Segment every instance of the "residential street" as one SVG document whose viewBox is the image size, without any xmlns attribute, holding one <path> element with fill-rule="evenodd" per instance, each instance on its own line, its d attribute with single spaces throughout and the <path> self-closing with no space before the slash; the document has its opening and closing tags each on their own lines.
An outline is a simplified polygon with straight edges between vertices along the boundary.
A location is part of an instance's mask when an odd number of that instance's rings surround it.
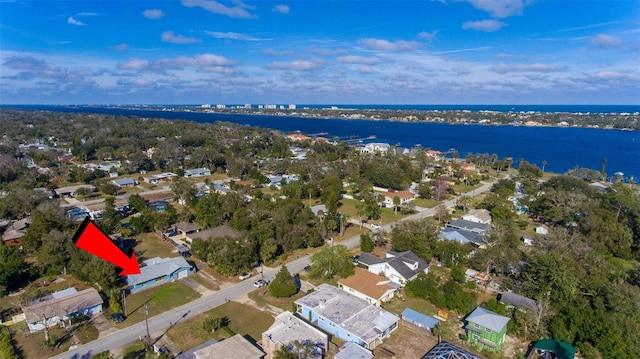
<svg viewBox="0 0 640 359">
<path fill-rule="evenodd" d="M 253 282 L 260 278 L 259 274 L 221 290 L 213 293 L 169 311 L 148 319 L 149 329 L 153 342 L 159 338 L 152 333 L 166 333 L 171 331 L 171 325 L 219 306 L 226 302 L 245 295 L 254 289 Z M 58 355 L 53 358 L 89 359 L 93 355 L 103 351 L 122 347 L 144 338 L 147 332 L 144 321 L 125 328 L 64 353 Z M 297 259 L 287 264 L 288 271 L 293 274 L 301 272 L 308 263 L 309 255 Z M 404 218 L 400 221 L 416 220 L 435 215 L 437 209 L 431 208 Z M 360 245 L 360 236 L 356 235 L 338 243 L 351 249 Z M 463 194 L 473 197 L 489 190 L 494 183 L 490 182 L 479 188 Z M 264 267 L 264 278 L 272 281 L 280 267 L 274 268 Z M 447 208 L 455 205 L 457 197 L 444 203 Z M 389 231 L 396 222 L 383 226 L 380 230 Z"/>
</svg>

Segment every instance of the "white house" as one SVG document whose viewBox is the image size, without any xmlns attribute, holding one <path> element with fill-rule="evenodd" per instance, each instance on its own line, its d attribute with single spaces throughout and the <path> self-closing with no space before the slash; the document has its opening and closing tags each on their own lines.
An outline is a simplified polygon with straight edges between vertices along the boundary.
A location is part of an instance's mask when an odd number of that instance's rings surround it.
<svg viewBox="0 0 640 359">
<path fill-rule="evenodd" d="M 368 153 L 370 154 L 379 153 L 383 154 L 387 152 L 391 147 L 389 144 L 385 143 L 369 143 L 360 148 L 361 153 Z"/>
<path fill-rule="evenodd" d="M 462 216 L 462 219 L 467 221 L 484 224 L 490 224 L 491 222 L 491 215 L 489 211 L 485 209 L 475 209 L 466 214 Z"/>
<path fill-rule="evenodd" d="M 546 235 L 549 233 L 549 227 L 543 224 L 541 225 L 536 226 L 535 231 L 535 233 L 539 234 Z"/>
<path fill-rule="evenodd" d="M 388 278 L 393 282 L 402 286 L 408 281 L 412 280 L 417 277 L 420 272 L 428 273 L 429 268 L 429 264 L 412 252 L 411 251 L 399 252 L 388 251 L 385 258 L 379 258 L 367 253 L 361 253 L 358 263 L 364 265 L 368 271 L 376 274 L 383 275 Z"/>
<path fill-rule="evenodd" d="M 197 168 L 195 169 L 189 169 L 184 171 L 184 175 L 182 176 L 189 178 L 194 177 L 209 176 L 211 175 L 211 171 L 207 168 Z"/>
<path fill-rule="evenodd" d="M 45 326 L 50 327 L 70 319 L 74 316 L 80 314 L 86 315 L 90 317 L 102 311 L 103 300 L 94 288 L 89 288 L 79 292 L 72 287 L 36 300 L 23 309 L 30 333 L 34 333 L 45 329 Z"/>
</svg>

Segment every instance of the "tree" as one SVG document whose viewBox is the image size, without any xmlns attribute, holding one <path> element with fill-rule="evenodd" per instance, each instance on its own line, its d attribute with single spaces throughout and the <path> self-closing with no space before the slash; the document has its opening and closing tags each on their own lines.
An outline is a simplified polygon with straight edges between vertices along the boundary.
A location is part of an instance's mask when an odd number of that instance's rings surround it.
<svg viewBox="0 0 640 359">
<path fill-rule="evenodd" d="M 374 247 L 374 243 L 372 239 L 368 234 L 364 233 L 363 232 L 360 236 L 360 247 L 363 252 L 369 253 L 373 251 Z"/>
<path fill-rule="evenodd" d="M 18 247 L 12 246 L 6 246 L 0 243 L 0 296 L 4 296 L 8 290 L 15 288 L 23 278 L 28 266 L 24 259 L 25 257 Z"/>
<path fill-rule="evenodd" d="M 205 331 L 214 333 L 215 331 L 228 325 L 228 319 L 225 317 L 220 317 L 213 315 L 212 315 L 206 319 L 203 323 L 203 328 Z"/>
<path fill-rule="evenodd" d="M 279 298 L 284 297 L 290 297 L 298 292 L 298 287 L 295 278 L 291 276 L 291 275 L 286 266 L 282 265 L 279 271 L 271 284 L 270 283 L 269 289 L 270 293 L 275 297 Z"/>
<path fill-rule="evenodd" d="M 128 201 L 129 205 L 133 208 L 138 212 L 142 212 L 147 206 L 146 202 L 141 196 L 137 194 L 134 194 L 130 196 Z"/>
<path fill-rule="evenodd" d="M 105 207 L 102 213 L 100 224 L 101 229 L 107 234 L 113 234 L 118 227 L 120 219 L 120 215 L 116 212 L 115 207 L 115 197 L 109 196 L 104 200 Z"/>
<path fill-rule="evenodd" d="M 346 278 L 354 273 L 354 268 L 351 256 L 346 246 L 342 245 L 336 245 L 331 247 L 327 247 L 316 253 L 310 258 L 311 266 L 309 274 L 311 278 L 320 279 L 331 279 L 335 276 Z"/>
<path fill-rule="evenodd" d="M 397 210 L 401 203 L 401 199 L 396 194 L 393 199 L 394 210 L 394 214 L 397 214 Z"/>
</svg>

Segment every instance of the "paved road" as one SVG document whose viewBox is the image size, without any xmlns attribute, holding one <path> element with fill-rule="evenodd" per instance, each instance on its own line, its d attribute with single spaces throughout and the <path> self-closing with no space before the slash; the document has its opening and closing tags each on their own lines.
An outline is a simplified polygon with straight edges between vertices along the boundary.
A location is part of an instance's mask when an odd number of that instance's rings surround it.
<svg viewBox="0 0 640 359">
<path fill-rule="evenodd" d="M 60 205 L 62 208 L 77 207 L 101 203 L 104 202 L 104 198 L 94 199 L 96 200 L 80 201 L 74 198 L 65 199 L 70 203 L 65 203 L 64 201 L 60 200 Z M 169 186 L 162 186 L 158 189 L 152 190 L 144 190 L 137 193 L 140 195 L 145 195 L 166 192 L 171 190 Z M 125 194 L 116 196 L 116 199 L 128 200 L 129 195 Z"/>
<path fill-rule="evenodd" d="M 165 333 L 171 331 L 171 325 L 219 306 L 230 300 L 241 297 L 255 289 L 253 285 L 254 281 L 260 278 L 259 274 L 241 282 L 171 310 L 148 319 L 152 342 L 154 338 L 153 333 Z M 123 347 L 146 336 L 146 327 L 143 321 L 83 345 L 54 357 L 55 358 L 89 359 L 93 355 L 103 351 Z M 306 255 L 286 264 L 290 273 L 300 273 L 308 263 L 310 255 Z M 432 208 L 404 218 L 400 221 L 416 220 L 435 215 L 437 210 Z M 356 235 L 338 243 L 351 249 L 360 245 L 360 236 Z M 470 196 L 476 196 L 490 189 L 493 183 L 488 183 L 477 189 L 463 194 Z M 280 267 L 276 268 L 264 267 L 264 278 L 270 280 L 274 278 Z M 445 207 L 453 207 L 459 198 L 455 198 L 444 203 Z M 380 230 L 389 231 L 396 222 L 383 226 Z"/>
</svg>

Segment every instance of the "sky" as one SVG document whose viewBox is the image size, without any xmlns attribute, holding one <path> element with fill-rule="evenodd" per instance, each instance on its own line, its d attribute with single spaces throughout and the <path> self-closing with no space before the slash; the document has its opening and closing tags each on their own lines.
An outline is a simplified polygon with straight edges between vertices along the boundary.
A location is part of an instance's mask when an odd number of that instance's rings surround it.
<svg viewBox="0 0 640 359">
<path fill-rule="evenodd" d="M 182 0 L 167 1 L 0 1 L 0 104 L 640 104 L 640 0 L 581 1 L 550 0 L 318 1 Z"/>
</svg>

